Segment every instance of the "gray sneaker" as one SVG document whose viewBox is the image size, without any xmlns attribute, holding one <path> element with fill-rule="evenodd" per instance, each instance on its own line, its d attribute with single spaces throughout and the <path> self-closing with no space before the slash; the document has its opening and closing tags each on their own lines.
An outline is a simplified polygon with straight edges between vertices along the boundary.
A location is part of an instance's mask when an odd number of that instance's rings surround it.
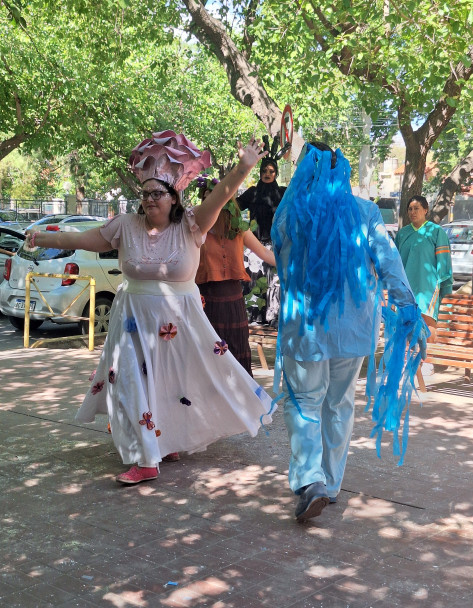
<svg viewBox="0 0 473 608">
<path fill-rule="evenodd" d="M 296 507 L 295 514 L 297 522 L 301 523 L 307 520 L 320 515 L 322 511 L 329 503 L 329 499 L 324 482 L 315 482 L 305 487 L 305 488 L 300 495 L 298 503 Z"/>
</svg>

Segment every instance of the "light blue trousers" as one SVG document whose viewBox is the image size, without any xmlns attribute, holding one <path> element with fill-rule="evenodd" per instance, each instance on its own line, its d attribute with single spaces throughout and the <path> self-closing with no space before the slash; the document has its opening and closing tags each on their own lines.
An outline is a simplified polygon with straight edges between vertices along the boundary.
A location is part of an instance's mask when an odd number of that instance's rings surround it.
<svg viewBox="0 0 473 608">
<path fill-rule="evenodd" d="M 284 415 L 289 437 L 291 452 L 289 471 L 289 483 L 292 491 L 298 494 L 301 488 L 312 483 L 319 481 L 325 483 L 329 497 L 336 497 L 340 491 L 345 469 L 354 420 L 354 404 L 356 384 L 364 357 L 352 358 L 334 358 L 322 361 L 297 361 L 284 356 L 283 364 L 284 382 Z"/>
</svg>

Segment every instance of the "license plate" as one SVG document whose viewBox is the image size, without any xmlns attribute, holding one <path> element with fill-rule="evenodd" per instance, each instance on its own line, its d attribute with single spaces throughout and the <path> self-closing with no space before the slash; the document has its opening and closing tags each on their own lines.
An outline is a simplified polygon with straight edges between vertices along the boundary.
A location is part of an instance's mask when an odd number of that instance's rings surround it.
<svg viewBox="0 0 473 608">
<path fill-rule="evenodd" d="M 14 308 L 17 309 L 24 310 L 25 308 L 25 300 L 23 299 L 18 299 L 15 301 Z M 36 302 L 34 301 L 30 301 L 30 309 L 29 307 L 30 312 L 35 310 L 35 306 Z"/>
</svg>

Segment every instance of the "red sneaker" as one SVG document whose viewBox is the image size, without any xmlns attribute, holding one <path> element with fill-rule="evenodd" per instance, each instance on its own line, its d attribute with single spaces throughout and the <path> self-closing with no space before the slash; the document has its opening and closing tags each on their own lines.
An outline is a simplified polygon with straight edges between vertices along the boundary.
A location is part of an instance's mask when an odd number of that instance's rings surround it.
<svg viewBox="0 0 473 608">
<path fill-rule="evenodd" d="M 127 472 L 120 474 L 116 477 L 116 481 L 119 482 L 130 485 L 138 483 L 145 481 L 156 479 L 158 476 L 158 472 L 156 467 L 141 467 L 134 465 Z"/>
<path fill-rule="evenodd" d="M 163 457 L 162 460 L 164 462 L 175 462 L 180 460 L 180 457 L 178 452 L 173 452 L 175 453 L 171 453 Z"/>
</svg>

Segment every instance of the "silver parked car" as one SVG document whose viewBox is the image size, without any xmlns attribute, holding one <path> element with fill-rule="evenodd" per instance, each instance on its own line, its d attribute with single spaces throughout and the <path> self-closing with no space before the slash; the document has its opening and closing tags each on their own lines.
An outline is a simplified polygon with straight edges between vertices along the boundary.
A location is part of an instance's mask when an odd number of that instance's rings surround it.
<svg viewBox="0 0 473 608">
<path fill-rule="evenodd" d="M 71 224 L 92 221 L 103 221 L 106 219 L 98 216 L 82 215 L 52 214 L 43 217 L 32 223 L 25 228 L 25 231 L 38 231 L 51 229 L 53 226 L 57 226 L 61 230 L 65 224 Z"/>
<path fill-rule="evenodd" d="M 75 274 L 92 276 L 96 279 L 95 332 L 107 332 L 111 306 L 118 287 L 122 279 L 122 274 L 118 266 L 118 252 L 114 250 L 104 253 L 97 253 L 80 250 L 68 250 L 38 247 L 30 251 L 21 246 L 16 255 L 6 261 L 3 282 L 0 286 L 0 310 L 17 330 L 24 328 L 25 291 L 25 279 L 28 272 L 35 272 L 53 274 Z M 84 288 L 88 283 L 71 279 L 60 279 L 44 277 L 34 277 L 36 283 L 54 312 L 61 314 Z M 33 285 L 30 291 L 31 295 L 30 312 L 30 325 L 32 329 L 39 327 L 47 317 L 36 314 L 40 312 L 50 312 Z M 89 290 L 87 287 L 67 313 L 76 316 L 89 316 Z M 101 225 L 105 222 L 85 223 L 63 227 L 65 231 L 85 230 Z M 56 323 L 71 323 L 71 319 L 58 316 L 48 319 Z M 88 320 L 78 321 L 82 334 L 88 333 Z"/>
<path fill-rule="evenodd" d="M 453 276 L 457 280 L 471 280 L 473 271 L 473 221 L 469 220 L 459 221 L 448 223 L 442 226 L 447 233 L 451 247 Z"/>
</svg>

